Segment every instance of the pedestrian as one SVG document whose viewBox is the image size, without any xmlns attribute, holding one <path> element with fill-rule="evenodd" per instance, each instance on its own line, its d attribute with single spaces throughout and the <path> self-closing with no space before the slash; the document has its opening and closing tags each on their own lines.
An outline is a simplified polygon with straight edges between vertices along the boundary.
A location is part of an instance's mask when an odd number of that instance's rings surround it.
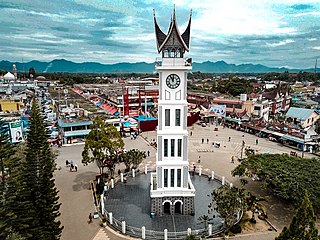
<svg viewBox="0 0 320 240">
<path fill-rule="evenodd" d="M 148 149 L 147 154 L 148 158 L 150 155 L 150 151 Z"/>
<path fill-rule="evenodd" d="M 207 145 L 209 143 L 209 139 L 207 139 Z"/>
<path fill-rule="evenodd" d="M 193 172 L 197 171 L 196 170 L 196 167 L 194 163 L 193 165 Z"/>
<path fill-rule="evenodd" d="M 230 142 L 231 141 L 231 137 L 229 135 L 228 141 Z"/>
<path fill-rule="evenodd" d="M 232 156 L 231 159 L 231 163 L 234 163 L 234 156 Z"/>
<path fill-rule="evenodd" d="M 91 212 L 90 211 L 89 218 L 89 223 L 93 223 L 92 222 L 93 217 Z"/>
<path fill-rule="evenodd" d="M 190 136 L 192 136 L 192 130 L 190 133 Z"/>
<path fill-rule="evenodd" d="M 199 155 L 198 163 L 200 163 L 201 162 L 200 157 Z"/>
<path fill-rule="evenodd" d="M 202 145 L 204 142 L 204 138 L 202 138 Z"/>
<path fill-rule="evenodd" d="M 66 160 L 66 166 L 70 165 L 69 164 L 69 160 Z"/>
<path fill-rule="evenodd" d="M 118 175 L 120 175 L 121 174 L 121 170 L 119 169 L 118 171 Z"/>
<path fill-rule="evenodd" d="M 72 164 L 70 164 L 70 172 L 72 172 L 74 168 L 74 165 Z"/>
<path fill-rule="evenodd" d="M 258 145 L 258 139 L 256 139 L 256 145 Z"/>
<path fill-rule="evenodd" d="M 75 172 L 77 172 L 78 166 L 76 163 L 74 166 Z"/>
</svg>

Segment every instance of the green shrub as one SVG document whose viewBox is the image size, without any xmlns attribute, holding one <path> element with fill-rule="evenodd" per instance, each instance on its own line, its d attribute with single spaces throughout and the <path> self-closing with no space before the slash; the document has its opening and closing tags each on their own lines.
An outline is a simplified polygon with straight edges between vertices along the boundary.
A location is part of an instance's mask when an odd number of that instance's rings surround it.
<svg viewBox="0 0 320 240">
<path fill-rule="evenodd" d="M 236 224 L 237 225 L 232 226 L 230 229 L 231 232 L 235 234 L 241 233 L 242 229 L 240 225 Z"/>
</svg>

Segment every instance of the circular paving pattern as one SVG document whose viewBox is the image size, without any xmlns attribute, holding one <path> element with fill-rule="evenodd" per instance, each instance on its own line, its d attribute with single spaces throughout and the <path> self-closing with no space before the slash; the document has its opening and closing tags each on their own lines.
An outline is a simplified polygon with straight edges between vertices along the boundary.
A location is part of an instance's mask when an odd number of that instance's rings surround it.
<svg viewBox="0 0 320 240">
<path fill-rule="evenodd" d="M 114 218 L 120 221 L 125 221 L 127 225 L 138 228 L 145 226 L 146 230 L 161 231 L 166 229 L 170 232 L 179 232 L 186 231 L 189 227 L 193 230 L 204 229 L 205 225 L 199 222 L 198 218 L 203 215 L 208 215 L 208 205 L 211 199 L 210 194 L 212 190 L 220 187 L 222 183 L 216 180 L 209 181 L 208 177 L 203 175 L 201 176 L 196 175 L 194 176 L 190 176 L 196 190 L 195 203 L 195 216 L 177 214 L 173 215 L 155 216 L 155 218 L 150 217 L 151 204 L 150 197 L 150 173 L 146 174 L 139 174 L 134 178 L 127 178 L 127 183 L 117 183 L 114 189 L 109 189 L 105 202 L 105 210 L 108 212 L 112 212 Z M 212 224 L 214 229 L 223 225 L 222 222 L 224 220 L 218 217 L 214 217 L 207 222 Z M 218 216 L 215 211 L 213 215 Z M 211 213 L 209 217 L 213 217 Z"/>
</svg>

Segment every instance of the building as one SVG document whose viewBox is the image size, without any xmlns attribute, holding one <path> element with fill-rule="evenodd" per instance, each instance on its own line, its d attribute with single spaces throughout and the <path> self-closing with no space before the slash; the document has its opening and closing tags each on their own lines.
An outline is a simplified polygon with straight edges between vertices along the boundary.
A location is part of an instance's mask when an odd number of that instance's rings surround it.
<svg viewBox="0 0 320 240">
<path fill-rule="evenodd" d="M 156 37 L 158 52 L 162 54 L 162 60 L 157 62 L 156 67 L 159 73 L 159 85 L 158 118 L 157 143 L 158 143 L 156 165 L 156 173 L 152 173 L 150 194 L 151 200 L 151 212 L 159 215 L 168 214 L 184 214 L 182 215 L 194 214 L 195 210 L 195 204 L 194 200 L 195 194 L 195 189 L 191 181 L 189 174 L 188 149 L 187 112 L 188 107 L 187 98 L 187 73 L 191 68 L 191 61 L 188 59 L 184 59 L 184 53 L 189 50 L 191 14 L 188 25 L 184 33 L 180 35 L 176 22 L 175 10 L 174 11 L 169 30 L 167 35 L 162 32 L 158 25 L 155 16 L 154 18 Z"/>
<path fill-rule="evenodd" d="M 319 118 L 320 117 L 318 113 L 313 109 L 300 108 L 294 107 L 290 107 L 287 113 L 286 114 L 286 123 L 287 123 L 289 127 L 299 128 L 301 129 L 305 129 L 314 125 Z"/>
<path fill-rule="evenodd" d="M 89 134 L 90 130 L 90 126 L 92 123 L 92 121 L 84 121 L 77 119 L 73 120 L 69 120 L 65 119 L 64 120 L 60 119 L 58 121 L 59 131 L 63 144 L 69 144 L 74 143 L 79 141 L 79 139 L 84 139 Z"/>
<path fill-rule="evenodd" d="M 24 108 L 24 104 L 22 103 L 20 99 L 0 99 L 0 112 L 5 112 L 9 113 L 12 112 L 19 112 Z"/>
<path fill-rule="evenodd" d="M 269 101 L 269 116 L 274 116 L 279 115 L 287 110 L 290 106 L 291 97 L 289 94 L 289 86 L 287 85 L 282 85 L 278 84 L 276 88 L 274 88 L 270 91 L 264 92 L 262 94 L 263 98 L 268 99 Z"/>
</svg>

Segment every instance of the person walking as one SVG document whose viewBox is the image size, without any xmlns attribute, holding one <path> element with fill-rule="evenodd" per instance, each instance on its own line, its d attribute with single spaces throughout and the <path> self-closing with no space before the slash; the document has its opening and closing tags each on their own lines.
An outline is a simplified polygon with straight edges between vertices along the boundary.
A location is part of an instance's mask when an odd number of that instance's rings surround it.
<svg viewBox="0 0 320 240">
<path fill-rule="evenodd" d="M 258 145 L 258 139 L 256 139 L 256 145 Z"/>
<path fill-rule="evenodd" d="M 202 145 L 204 142 L 204 138 L 202 138 Z"/>
<path fill-rule="evenodd" d="M 89 223 L 92 223 L 93 216 L 91 212 L 89 214 Z"/>
<path fill-rule="evenodd" d="M 147 154 L 148 158 L 150 155 L 150 151 L 148 149 Z"/>
<path fill-rule="evenodd" d="M 190 136 L 192 136 L 192 130 L 190 133 Z"/>
<path fill-rule="evenodd" d="M 209 139 L 207 139 L 207 145 L 209 143 Z"/>
<path fill-rule="evenodd" d="M 78 166 L 76 163 L 74 166 L 75 172 L 77 172 Z"/>
<path fill-rule="evenodd" d="M 228 141 L 230 142 L 231 141 L 231 137 L 229 135 Z"/>
</svg>

